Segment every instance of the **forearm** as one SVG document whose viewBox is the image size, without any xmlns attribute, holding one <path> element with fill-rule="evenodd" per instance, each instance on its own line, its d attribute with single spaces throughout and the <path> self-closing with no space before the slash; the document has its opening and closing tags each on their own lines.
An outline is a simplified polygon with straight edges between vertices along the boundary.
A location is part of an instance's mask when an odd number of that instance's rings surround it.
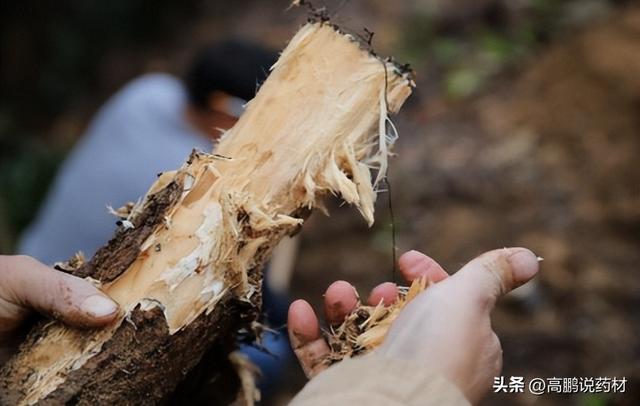
<svg viewBox="0 0 640 406">
<path fill-rule="evenodd" d="M 441 376 L 429 372 L 422 366 L 399 360 L 391 359 L 373 353 L 354 359 L 346 360 L 330 368 L 311 380 L 294 399 L 291 404 L 295 406 L 308 406 L 336 404 L 366 404 L 371 406 L 386 405 L 468 405 L 469 403 L 460 391 L 451 383 Z"/>
</svg>

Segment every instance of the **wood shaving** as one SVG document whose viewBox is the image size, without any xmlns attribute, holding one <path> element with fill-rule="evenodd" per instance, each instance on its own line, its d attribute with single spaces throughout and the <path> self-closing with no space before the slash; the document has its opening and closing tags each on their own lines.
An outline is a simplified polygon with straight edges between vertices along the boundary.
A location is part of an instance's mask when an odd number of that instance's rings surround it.
<svg viewBox="0 0 640 406">
<path fill-rule="evenodd" d="M 380 346 L 393 322 L 404 307 L 431 284 L 425 277 L 413 281 L 410 287 L 399 287 L 399 298 L 392 304 L 386 307 L 382 302 L 375 306 L 369 306 L 360 304 L 346 318 L 344 322 L 336 328 L 331 328 L 324 333 L 331 349 L 325 360 L 326 363 L 331 364 L 359 355 L 366 353 Z"/>
</svg>

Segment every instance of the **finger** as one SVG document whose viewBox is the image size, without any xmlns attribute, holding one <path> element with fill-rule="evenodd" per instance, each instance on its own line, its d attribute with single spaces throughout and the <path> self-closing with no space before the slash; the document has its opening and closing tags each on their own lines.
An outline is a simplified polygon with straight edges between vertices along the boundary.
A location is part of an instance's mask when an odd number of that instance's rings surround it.
<svg viewBox="0 0 640 406">
<path fill-rule="evenodd" d="M 410 282 L 421 277 L 425 277 L 429 280 L 435 283 L 441 281 L 449 276 L 445 270 L 434 260 L 428 256 L 417 251 L 413 250 L 407 252 L 400 257 L 398 262 L 399 264 L 400 271 L 405 279 Z"/>
<path fill-rule="evenodd" d="M 485 253 L 471 261 L 452 277 L 452 283 L 455 278 L 455 285 L 463 285 L 465 291 L 470 298 L 482 301 L 490 311 L 499 297 L 522 285 L 531 279 L 538 273 L 539 267 L 538 257 L 532 252 L 525 248 L 505 248 Z"/>
<path fill-rule="evenodd" d="M 98 289 L 85 280 L 54 270 L 27 256 L 8 256 L 0 259 L 0 296 L 9 302 L 26 309 L 33 309 L 44 314 L 61 320 L 65 323 L 77 327 L 98 327 L 113 321 L 118 312 L 118 305 Z"/>
<path fill-rule="evenodd" d="M 396 284 L 389 282 L 385 282 L 375 287 L 371 292 L 368 298 L 367 303 L 371 306 L 376 306 L 381 302 L 385 305 L 389 305 L 396 301 L 398 297 L 398 289 Z"/>
<path fill-rule="evenodd" d="M 325 317 L 327 322 L 331 325 L 338 325 L 342 323 L 347 315 L 358 306 L 358 297 L 355 288 L 349 283 L 345 281 L 337 281 L 331 284 L 325 293 L 324 299 Z"/>
<path fill-rule="evenodd" d="M 327 368 L 327 364 L 323 362 L 329 351 L 328 345 L 321 335 L 318 319 L 310 305 L 305 300 L 296 300 L 289 307 L 287 327 L 291 344 L 301 366 L 306 375 L 310 378 Z"/>
</svg>

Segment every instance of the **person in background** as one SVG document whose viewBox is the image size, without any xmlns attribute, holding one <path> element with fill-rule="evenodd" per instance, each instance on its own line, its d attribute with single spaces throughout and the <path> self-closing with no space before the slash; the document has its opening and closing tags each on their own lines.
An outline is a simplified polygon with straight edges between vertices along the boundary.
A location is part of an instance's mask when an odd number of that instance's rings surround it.
<svg viewBox="0 0 640 406">
<path fill-rule="evenodd" d="M 159 173 L 180 167 L 194 148 L 211 153 L 214 143 L 224 131 L 232 127 L 241 113 L 246 102 L 254 97 L 258 84 L 266 79 L 268 71 L 277 59 L 278 54 L 253 43 L 231 40 L 204 47 L 196 55 L 182 78 L 162 73 L 147 74 L 132 81 L 108 100 L 98 112 L 61 167 L 35 219 L 22 236 L 18 245 L 18 251 L 48 264 L 67 259 L 80 250 L 89 259 L 114 233 L 116 218 L 108 212 L 107 206 L 117 208 L 144 195 Z M 268 333 L 262 343 L 271 355 L 250 346 L 242 348 L 264 371 L 263 389 L 268 390 L 290 353 L 286 335 Z M 264 306 L 268 323 L 276 328 L 285 324 L 288 299 L 281 293 L 275 295 L 266 283 L 264 290 Z"/>
<path fill-rule="evenodd" d="M 182 79 L 163 73 L 148 74 L 135 79 L 118 92 L 101 108 L 61 167 L 35 219 L 22 236 L 18 245 L 19 252 L 49 263 L 67 259 L 80 250 L 89 258 L 113 235 L 115 219 L 107 210 L 107 205 L 117 208 L 144 195 L 159 173 L 180 167 L 194 148 L 210 153 L 222 131 L 231 127 L 242 112 L 244 103 L 254 96 L 257 84 L 266 78 L 266 73 L 277 58 L 276 54 L 253 44 L 235 41 L 228 41 L 204 48 L 198 53 Z"/>
</svg>

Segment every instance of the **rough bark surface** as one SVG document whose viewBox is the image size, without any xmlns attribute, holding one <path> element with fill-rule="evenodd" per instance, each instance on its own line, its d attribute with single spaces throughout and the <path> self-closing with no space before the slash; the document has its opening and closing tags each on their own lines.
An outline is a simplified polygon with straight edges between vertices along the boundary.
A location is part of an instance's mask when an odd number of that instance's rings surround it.
<svg viewBox="0 0 640 406">
<path fill-rule="evenodd" d="M 109 282 L 115 279 L 131 265 L 140 254 L 140 247 L 144 242 L 162 222 L 166 212 L 176 204 L 182 192 L 182 186 L 176 182 L 172 182 L 162 190 L 150 196 L 142 211 L 130 220 L 135 228 L 119 230 L 114 237 L 104 246 L 97 251 L 90 261 L 70 273 L 81 278 L 90 277 L 102 282 Z"/>
<path fill-rule="evenodd" d="M 397 135 L 388 133 L 388 113 L 397 111 L 411 91 L 413 83 L 405 69 L 377 57 L 334 26 L 321 22 L 307 24 L 296 34 L 237 124 L 223 136 L 215 156 L 195 151 L 180 170 L 162 174 L 141 203 L 126 214 L 115 237 L 88 262 L 67 270 L 76 275 L 93 279 L 120 304 L 123 313 L 112 326 L 96 331 L 72 330 L 54 321 L 36 326 L 19 352 L 0 372 L 0 401 L 4 404 L 156 404 L 166 400 L 185 377 L 192 381 L 181 384 L 180 393 L 199 383 L 191 370 L 201 361 L 217 360 L 206 368 L 212 374 L 222 376 L 228 392 L 233 381 L 226 358 L 239 331 L 251 334 L 261 309 L 261 269 L 281 237 L 297 232 L 307 215 L 328 194 L 335 194 L 356 207 L 370 225 L 372 221 L 377 182 L 385 175 L 388 147 Z M 227 404 L 224 390 L 216 401 Z"/>
</svg>

